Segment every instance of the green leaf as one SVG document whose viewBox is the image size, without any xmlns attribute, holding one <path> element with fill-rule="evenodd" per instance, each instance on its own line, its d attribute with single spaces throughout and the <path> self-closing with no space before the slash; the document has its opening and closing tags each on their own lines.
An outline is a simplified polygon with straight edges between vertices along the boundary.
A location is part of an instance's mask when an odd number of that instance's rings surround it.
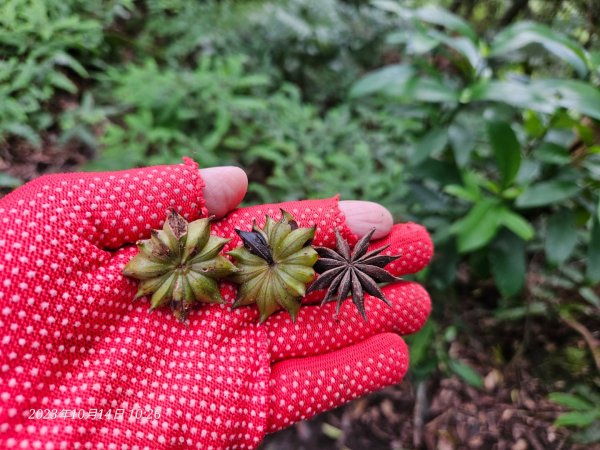
<svg viewBox="0 0 600 450">
<path fill-rule="evenodd" d="M 530 22 L 520 22 L 509 26 L 497 34 L 491 44 L 490 51 L 490 56 L 494 57 L 507 55 L 506 54 L 523 48 L 531 44 L 538 44 L 542 46 L 549 52 L 561 59 L 574 68 L 581 77 L 587 76 L 588 71 L 587 62 L 588 58 L 585 50 L 580 44 L 557 31 L 543 24 Z"/>
<path fill-rule="evenodd" d="M 350 97 L 354 98 L 377 93 L 385 93 L 390 94 L 403 95 L 407 84 L 414 74 L 414 69 L 406 65 L 399 64 L 388 66 L 370 73 L 355 83 L 350 90 Z"/>
<path fill-rule="evenodd" d="M 458 185 L 448 185 L 444 187 L 444 192 L 455 197 L 474 203 L 480 198 L 477 192 L 473 192 L 462 186 Z"/>
<path fill-rule="evenodd" d="M 456 89 L 439 80 L 430 77 L 414 76 L 407 86 L 404 97 L 407 101 L 417 100 L 430 103 L 457 103 L 459 100 L 459 94 Z"/>
<path fill-rule="evenodd" d="M 598 50 L 591 50 L 589 54 L 589 58 L 591 65 L 596 71 L 600 72 L 600 51 Z"/>
<path fill-rule="evenodd" d="M 593 284 L 600 283 L 600 221 L 594 216 L 587 255 L 587 265 L 586 276 L 587 280 Z"/>
<path fill-rule="evenodd" d="M 448 142 L 448 130 L 445 128 L 434 128 L 428 132 L 418 141 L 416 143 L 414 147 L 414 153 L 410 160 L 410 165 L 418 165 L 427 159 L 432 154 L 440 153 L 446 146 Z"/>
<path fill-rule="evenodd" d="M 543 142 L 539 147 L 534 150 L 533 155 L 535 159 L 549 164 L 564 165 L 570 163 L 571 159 L 569 152 L 565 147 L 551 142 Z"/>
<path fill-rule="evenodd" d="M 439 40 L 431 36 L 428 29 L 411 29 L 409 30 L 405 30 L 393 33 L 387 36 L 386 42 L 391 45 L 397 45 L 401 44 L 405 45 L 404 50 L 407 54 L 418 55 L 428 53 L 441 44 Z"/>
<path fill-rule="evenodd" d="M 523 208 L 529 208 L 543 206 L 563 201 L 574 196 L 579 192 L 580 188 L 574 181 L 568 180 L 562 180 L 558 179 L 539 183 L 530 186 L 516 199 L 516 206 Z"/>
<path fill-rule="evenodd" d="M 474 387 L 480 389 L 483 387 L 483 380 L 480 374 L 477 372 L 469 365 L 461 361 L 454 359 L 448 359 L 448 366 L 450 370 L 464 380 L 465 382 Z"/>
<path fill-rule="evenodd" d="M 344 433 L 341 429 L 334 426 L 326 422 L 323 422 L 321 426 L 321 432 L 330 439 L 333 440 L 338 440 Z"/>
<path fill-rule="evenodd" d="M 453 184 L 457 184 L 461 182 L 460 175 L 457 171 L 455 165 L 451 163 L 434 159 L 428 159 L 422 164 L 413 168 L 411 173 L 415 179 L 428 179 L 435 180 L 439 185 Z M 436 195 L 441 199 L 442 195 Z"/>
<path fill-rule="evenodd" d="M 0 173 L 0 187 L 12 188 L 16 188 L 22 184 L 21 180 L 15 177 L 5 173 Z"/>
<path fill-rule="evenodd" d="M 425 22 L 442 26 L 449 30 L 454 31 L 468 38 L 473 42 L 477 42 L 477 35 L 473 28 L 463 19 L 442 8 L 434 6 L 428 6 L 420 9 L 415 12 L 415 17 Z"/>
<path fill-rule="evenodd" d="M 594 118 L 600 120 L 600 90 L 591 84 L 582 81 L 574 80 L 570 80 L 549 79 L 547 80 L 539 80 L 531 83 L 531 88 L 539 92 L 545 92 L 548 98 L 552 100 L 555 105 L 576 111 Z"/>
<path fill-rule="evenodd" d="M 499 212 L 500 218 L 499 220 L 501 225 L 503 225 L 522 239 L 527 241 L 533 238 L 535 234 L 535 231 L 532 225 L 522 216 L 506 208 L 502 208 Z"/>
<path fill-rule="evenodd" d="M 467 60 L 474 71 L 478 71 L 481 67 L 483 63 L 483 60 L 478 48 L 472 41 L 468 39 L 463 37 L 457 38 L 451 38 L 443 39 L 442 43 L 444 43 L 448 46 L 464 56 Z"/>
<path fill-rule="evenodd" d="M 41 140 L 37 132 L 31 127 L 24 123 L 12 122 L 10 123 L 4 124 L 4 130 L 9 133 L 26 139 L 29 143 L 35 147 L 39 147 L 41 144 Z"/>
<path fill-rule="evenodd" d="M 55 64 L 65 66 L 70 68 L 82 78 L 87 78 L 89 75 L 87 71 L 83 65 L 75 58 L 68 54 L 60 50 L 54 57 Z"/>
<path fill-rule="evenodd" d="M 547 92 L 541 92 L 529 83 L 518 81 L 482 80 L 475 84 L 465 89 L 461 95 L 461 102 L 466 103 L 473 101 L 490 101 L 502 103 L 523 109 L 531 109 L 539 112 L 551 114 L 556 110 L 556 103 L 549 97 Z"/>
<path fill-rule="evenodd" d="M 507 232 L 503 232 L 496 238 L 492 247 L 493 251 L 489 253 L 489 259 L 494 279 L 499 290 L 503 297 L 510 297 L 515 295 L 520 292 L 524 285 L 526 268 L 524 241 L 513 233 Z"/>
<path fill-rule="evenodd" d="M 480 174 L 472 170 L 466 170 L 461 173 L 462 182 L 466 189 L 479 199 L 481 198 L 481 191 L 480 187 L 485 181 L 484 177 Z"/>
<path fill-rule="evenodd" d="M 459 252 L 464 253 L 473 251 L 484 246 L 491 241 L 496 234 L 500 225 L 500 215 L 498 209 L 500 205 L 500 200 L 493 198 L 484 198 L 475 205 L 464 218 L 454 223 L 451 227 L 451 232 L 458 236 L 457 243 Z"/>
<path fill-rule="evenodd" d="M 572 253 L 577 242 L 576 217 L 572 210 L 560 210 L 548 219 L 546 236 L 544 244 L 545 253 L 551 263 L 558 265 L 562 264 Z"/>
<path fill-rule="evenodd" d="M 519 306 L 507 309 L 498 310 L 494 313 L 494 317 L 498 320 L 514 321 L 523 319 L 527 317 L 536 316 L 547 316 L 548 312 L 548 307 L 546 303 L 542 302 L 534 302 L 523 306 Z"/>
<path fill-rule="evenodd" d="M 554 422 L 554 426 L 564 426 L 583 427 L 587 426 L 591 424 L 598 418 L 598 414 L 593 414 L 593 412 L 585 411 L 587 412 L 570 412 L 561 414 Z"/>
<path fill-rule="evenodd" d="M 527 110 L 523 112 L 523 125 L 524 129 L 530 137 L 539 138 L 545 134 L 546 130 L 546 125 L 545 125 L 541 115 L 536 112 L 532 110 Z"/>
<path fill-rule="evenodd" d="M 400 5 L 397 1 L 393 0 L 373 0 L 372 5 L 377 8 L 381 9 L 388 12 L 395 13 L 401 17 L 406 18 L 410 14 L 410 10 Z"/>
<path fill-rule="evenodd" d="M 449 141 L 452 148 L 457 166 L 461 168 L 465 167 L 469 163 L 471 154 L 475 147 L 477 141 L 477 137 L 473 129 L 466 124 L 462 123 L 457 120 L 450 125 L 448 132 Z"/>
<path fill-rule="evenodd" d="M 571 394 L 556 392 L 549 394 L 549 400 L 559 405 L 564 406 L 573 410 L 584 411 L 593 409 L 594 405 L 582 398 L 578 396 Z"/>
<path fill-rule="evenodd" d="M 431 77 L 415 76 L 415 69 L 411 66 L 400 64 L 385 67 L 372 72 L 361 79 L 352 86 L 349 95 L 352 99 L 368 95 L 379 94 L 390 97 L 396 97 L 405 101 L 421 101 L 433 103 L 443 103 L 450 102 L 455 103 L 458 101 L 459 95 L 456 89 L 448 86 L 441 81 Z"/>
<path fill-rule="evenodd" d="M 515 184 L 520 185 L 528 185 L 537 179 L 538 179 L 541 173 L 542 164 L 539 162 L 532 159 L 523 159 L 521 165 L 519 172 L 515 180 Z M 518 191 L 517 194 L 520 195 L 521 191 Z M 514 196 L 511 198 L 515 198 Z"/>
<path fill-rule="evenodd" d="M 414 367 L 419 366 L 425 362 L 430 348 L 435 335 L 436 327 L 433 321 L 429 320 L 425 324 L 418 332 L 410 336 L 410 356 L 411 366 Z"/>
<path fill-rule="evenodd" d="M 506 188 L 513 182 L 519 170 L 521 162 L 521 156 L 520 145 L 514 132 L 510 125 L 505 122 L 494 121 L 488 123 L 487 127 L 488 135 L 500 173 L 503 187 Z"/>
<path fill-rule="evenodd" d="M 572 438 L 573 442 L 580 444 L 597 444 L 600 440 L 600 421 L 595 421 L 595 422 L 581 430 L 572 434 Z"/>
<path fill-rule="evenodd" d="M 548 80 L 510 81 L 492 81 L 484 80 L 464 90 L 461 96 L 461 102 L 480 101 L 494 101 L 503 103 L 523 109 L 529 109 L 544 113 L 552 114 L 559 108 L 566 108 L 600 120 L 600 90 L 588 83 L 582 81 L 574 80 L 546 79 Z"/>
<path fill-rule="evenodd" d="M 469 64 L 469 71 L 475 72 L 483 66 L 483 61 L 482 56 L 475 42 L 469 38 L 463 37 L 451 37 L 444 33 L 434 29 L 428 29 L 426 35 L 430 40 L 428 52 L 440 44 L 444 44 L 448 47 L 464 57 Z M 414 33 L 410 33 L 407 45 L 412 46 L 413 37 Z M 436 44 L 432 46 L 431 41 Z"/>
<path fill-rule="evenodd" d="M 581 296 L 583 298 L 589 303 L 597 308 L 600 308 L 600 297 L 599 295 L 595 293 L 593 289 L 587 286 L 585 286 L 580 288 L 578 292 Z"/>
<path fill-rule="evenodd" d="M 77 93 L 78 89 L 77 87 L 67 76 L 60 72 L 55 72 L 48 73 L 48 82 L 54 86 L 58 88 L 66 91 L 72 94 Z"/>
</svg>

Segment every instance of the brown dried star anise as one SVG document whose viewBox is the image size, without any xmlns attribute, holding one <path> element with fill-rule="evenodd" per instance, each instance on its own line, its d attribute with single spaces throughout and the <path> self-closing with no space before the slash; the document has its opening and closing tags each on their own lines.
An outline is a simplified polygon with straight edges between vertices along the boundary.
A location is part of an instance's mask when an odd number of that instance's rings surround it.
<svg viewBox="0 0 600 450">
<path fill-rule="evenodd" d="M 385 245 L 366 254 L 375 227 L 370 232 L 357 242 L 352 253 L 347 241 L 335 229 L 336 239 L 336 250 L 318 246 L 316 250 L 320 257 L 314 267 L 315 271 L 320 275 L 316 281 L 312 283 L 306 294 L 317 290 L 328 289 L 322 304 L 337 300 L 336 311 L 338 316 L 342 302 L 351 295 L 352 301 L 364 319 L 367 320 L 364 305 L 364 292 L 380 299 L 390 307 L 391 304 L 376 283 L 396 281 L 400 280 L 382 267 L 398 259 L 400 255 L 393 256 L 381 255 L 390 245 Z"/>
</svg>

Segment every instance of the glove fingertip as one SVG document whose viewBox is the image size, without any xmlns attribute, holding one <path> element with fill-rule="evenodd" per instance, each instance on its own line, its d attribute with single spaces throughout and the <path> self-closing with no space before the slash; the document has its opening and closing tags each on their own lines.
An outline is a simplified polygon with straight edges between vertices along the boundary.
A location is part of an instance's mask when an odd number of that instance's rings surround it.
<svg viewBox="0 0 600 450">
<path fill-rule="evenodd" d="M 386 268 L 392 275 L 399 276 L 418 272 L 427 266 L 430 262 L 434 254 L 434 244 L 426 228 L 421 225 L 411 222 L 395 224 L 392 228 L 388 236 L 373 242 L 369 249 L 371 251 L 389 244 L 389 248 L 382 254 L 389 255 L 400 255 L 400 258 L 395 261 L 389 263 Z"/>
<path fill-rule="evenodd" d="M 195 190 L 197 193 L 197 200 L 199 205 L 200 211 L 200 217 L 208 217 L 208 211 L 206 207 L 205 199 L 203 194 L 205 185 L 198 163 L 189 157 L 186 156 L 182 158 L 184 165 L 197 172 L 197 176 L 195 182 Z"/>
</svg>

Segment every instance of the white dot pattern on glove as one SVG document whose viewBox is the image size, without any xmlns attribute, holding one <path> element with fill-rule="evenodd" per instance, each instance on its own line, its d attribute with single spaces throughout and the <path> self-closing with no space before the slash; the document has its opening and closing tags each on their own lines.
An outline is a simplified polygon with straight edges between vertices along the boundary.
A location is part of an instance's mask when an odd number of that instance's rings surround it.
<svg viewBox="0 0 600 450">
<path fill-rule="evenodd" d="M 382 289 L 392 306 L 391 308 L 379 299 L 365 295 L 365 306 L 367 321 L 362 318 L 356 308 L 349 299 L 342 305 L 339 316 L 335 317 L 336 303 L 332 302 L 322 306 L 308 306 L 301 308 L 296 323 L 291 323 L 282 315 L 273 316 L 265 325 L 268 331 L 272 361 L 323 354 L 357 343 L 366 338 L 382 332 L 393 332 L 404 335 L 417 331 L 423 324 L 429 315 L 431 308 L 429 294 L 417 283 L 402 282 L 387 286 Z"/>
<path fill-rule="evenodd" d="M 327 354 L 296 360 L 292 359 L 275 364 L 272 369 L 271 386 L 271 407 L 269 417 L 268 431 L 274 431 L 323 411 L 334 408 L 367 392 L 372 392 L 386 386 L 399 382 L 403 377 L 408 367 L 408 353 L 405 344 L 399 336 L 389 333 L 374 336 L 350 347 Z"/>
</svg>

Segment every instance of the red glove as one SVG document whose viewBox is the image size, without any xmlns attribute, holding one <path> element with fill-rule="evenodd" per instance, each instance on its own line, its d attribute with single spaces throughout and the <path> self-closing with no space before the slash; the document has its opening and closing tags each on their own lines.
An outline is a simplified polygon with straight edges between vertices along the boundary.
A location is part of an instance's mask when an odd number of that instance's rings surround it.
<svg viewBox="0 0 600 450">
<path fill-rule="evenodd" d="M 138 283 L 121 275 L 122 268 L 138 250 L 130 244 L 149 237 L 150 230 L 160 228 L 170 205 L 191 221 L 206 214 L 201 193 L 203 183 L 196 165 L 187 159 L 186 164 L 154 167 L 111 173 L 83 173 L 43 176 L 0 199 L 0 448 L 84 449 L 183 448 L 213 449 L 257 447 L 264 435 L 388 385 L 400 382 L 408 367 L 407 348 L 398 334 L 412 333 L 421 327 L 430 312 L 430 300 L 423 288 L 412 282 L 395 283 L 383 289 L 393 308 L 374 298 L 365 302 L 369 323 L 365 322 L 350 302 L 343 305 L 338 320 L 333 319 L 335 304 L 303 306 L 294 324 L 286 313 L 277 313 L 260 326 L 256 307 L 242 307 L 232 311 L 225 305 L 203 306 L 189 315 L 189 328 L 179 323 L 167 309 L 149 313 L 147 300 L 132 301 Z M 213 225 L 213 234 L 234 238 L 225 250 L 240 245 L 233 228 L 249 230 L 254 217 L 262 225 L 265 213 L 277 217 L 281 206 L 294 215 L 301 226 L 318 225 L 314 245 L 334 246 L 334 226 L 355 242 L 335 198 L 245 208 L 234 211 Z M 373 248 L 390 243 L 389 254 L 403 254 L 402 258 L 387 267 L 396 276 L 420 270 L 430 261 L 433 246 L 424 228 L 414 224 L 395 225 L 388 237 L 373 243 Z M 228 303 L 235 298 L 235 287 L 224 282 L 222 292 Z"/>
</svg>

